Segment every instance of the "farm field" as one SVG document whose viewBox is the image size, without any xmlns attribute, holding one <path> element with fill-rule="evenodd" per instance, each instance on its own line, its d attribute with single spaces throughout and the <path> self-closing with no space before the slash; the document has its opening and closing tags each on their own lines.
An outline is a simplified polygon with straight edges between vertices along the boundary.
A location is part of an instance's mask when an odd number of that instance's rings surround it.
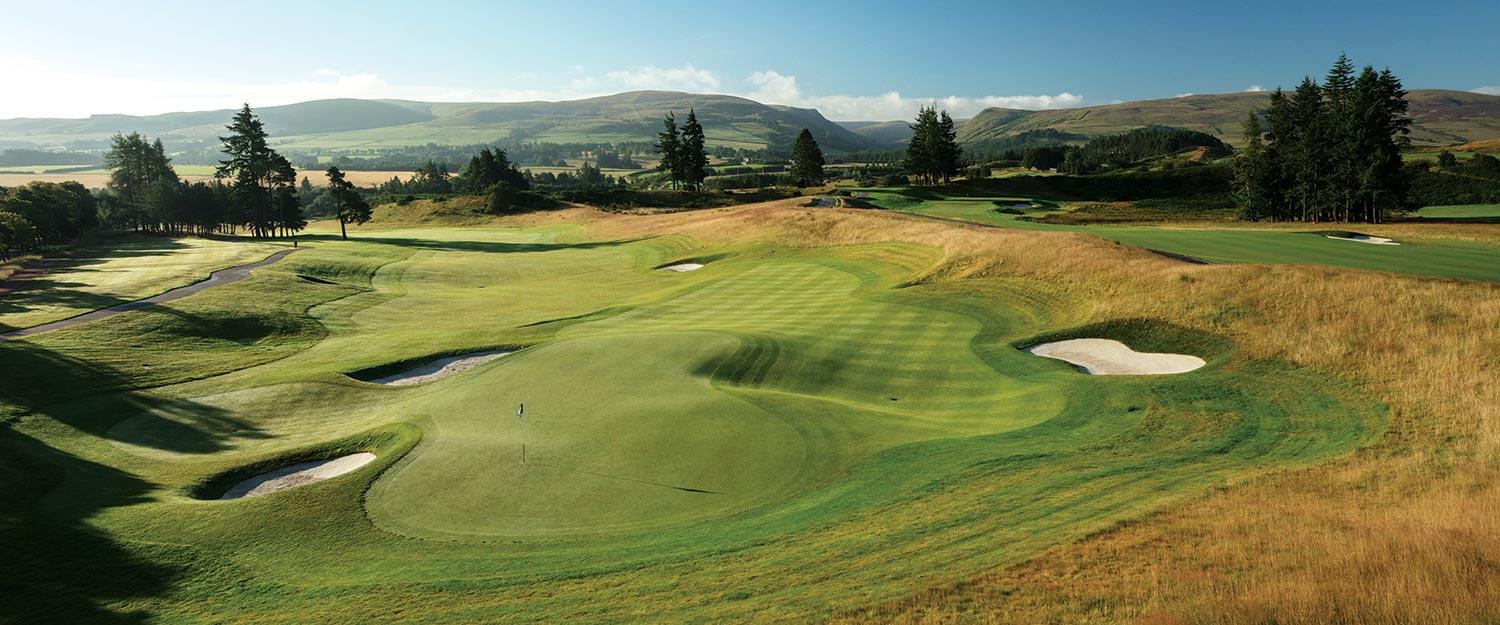
<svg viewBox="0 0 1500 625">
<path fill-rule="evenodd" d="M 1334 461 L 1379 438 L 1389 423 L 1380 399 L 1337 376 L 1238 344 L 1235 327 L 1169 323 L 1119 302 L 1111 315 L 1077 292 L 1101 273 L 1060 281 L 1038 279 L 1062 258 L 1094 258 L 1134 275 L 1244 273 L 1234 267 L 1199 267 L 1062 234 L 983 231 L 862 212 L 801 210 L 776 205 L 653 217 L 605 216 L 577 209 L 480 228 L 368 229 L 347 242 L 316 232 L 302 250 L 240 282 L 99 322 L 0 343 L 0 366 L 17 373 L 0 397 L 3 476 L 26 472 L 45 478 L 0 483 L 27 522 L 0 526 L 21 552 L 1 566 L 7 578 L 43 571 L 52 598 L 4 608 L 8 612 L 97 622 L 141 610 L 167 622 L 217 618 L 271 622 L 382 620 L 398 604 L 403 618 L 442 622 L 482 620 L 678 621 L 825 618 L 1027 560 L 1060 545 L 1269 473 Z M 1115 337 L 1143 350 L 1188 352 L 1209 360 L 1202 370 L 1170 376 L 1095 377 L 1015 348 L 1040 336 Z M 374 452 L 378 460 L 338 479 L 244 500 L 204 501 L 254 470 L 355 451 Z M 496 347 L 519 350 L 459 375 L 411 387 L 381 387 L 346 374 Z M 959 279 L 939 277 L 974 262 L 1006 268 L 1024 257 L 1030 270 Z M 704 265 L 684 274 L 654 268 L 683 261 Z M 358 602 L 328 602 L 329 593 L 359 595 Z"/>
<path fill-rule="evenodd" d="M 1476 240 L 1388 225 L 1359 226 L 1364 233 L 1398 232 L 1399 246 L 1372 245 L 1328 238 L 1336 232 L 1313 223 L 1292 227 L 1236 227 L 1192 224 L 1152 225 L 1066 225 L 1024 220 L 999 210 L 1004 206 L 1031 204 L 1033 198 L 993 196 L 967 197 L 946 196 L 926 197 L 933 193 L 925 190 L 919 199 L 902 190 L 874 189 L 860 191 L 871 204 L 886 209 L 1002 227 L 1029 230 L 1081 232 L 1124 244 L 1216 263 L 1281 263 L 1338 266 L 1488 281 L 1500 281 L 1500 247 L 1492 230 L 1479 233 Z M 1437 214 L 1486 213 L 1490 208 L 1439 209 Z M 1025 209 L 1025 216 L 1041 217 L 1057 209 Z"/>
</svg>

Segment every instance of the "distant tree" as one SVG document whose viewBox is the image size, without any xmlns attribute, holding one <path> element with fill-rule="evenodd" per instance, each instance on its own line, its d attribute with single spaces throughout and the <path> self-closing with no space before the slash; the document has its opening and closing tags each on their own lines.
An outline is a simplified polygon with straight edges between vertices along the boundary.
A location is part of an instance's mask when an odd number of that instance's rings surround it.
<svg viewBox="0 0 1500 625">
<path fill-rule="evenodd" d="M 289 236 L 306 227 L 307 223 L 302 210 L 302 204 L 297 195 L 297 179 L 296 172 L 292 164 L 279 154 L 274 154 L 271 175 L 269 179 L 270 196 L 273 209 L 271 228 L 282 236 Z"/>
<path fill-rule="evenodd" d="M 936 158 L 934 174 L 946 183 L 962 171 L 962 150 L 958 144 L 956 137 L 956 124 L 945 109 L 940 114 L 939 119 L 936 150 Z"/>
<path fill-rule="evenodd" d="M 1480 153 L 1474 155 L 1470 160 L 1470 166 L 1482 172 L 1492 174 L 1500 174 L 1500 158 L 1487 154 Z"/>
<path fill-rule="evenodd" d="M 1452 153 L 1446 150 L 1442 150 L 1437 157 L 1437 163 L 1440 168 L 1449 169 L 1456 167 L 1458 163 L 1456 156 Z"/>
<path fill-rule="evenodd" d="M 823 180 L 825 160 L 822 152 L 809 129 L 805 128 L 798 135 L 793 146 L 793 158 L 792 175 L 803 185 L 814 185 L 821 184 Z"/>
<path fill-rule="evenodd" d="M 667 174 L 674 187 L 683 179 L 685 168 L 683 162 L 683 145 L 675 117 L 675 113 L 669 112 L 663 119 L 664 129 L 659 135 L 655 148 L 657 153 L 660 157 L 660 161 L 656 169 Z"/>
<path fill-rule="evenodd" d="M 230 179 L 231 199 L 238 207 L 253 235 L 258 238 L 273 236 L 275 218 L 272 202 L 272 178 L 282 160 L 269 146 L 267 134 L 262 123 L 246 103 L 227 127 L 229 134 L 220 138 L 223 145 L 222 150 L 226 157 L 216 170 L 216 177 Z"/>
<path fill-rule="evenodd" d="M 19 214 L 6 210 L 0 210 L 0 260 L 7 260 L 31 247 L 37 237 L 35 229 L 31 223 Z"/>
<path fill-rule="evenodd" d="M 342 239 L 347 240 L 347 224 L 353 223 L 357 225 L 368 222 L 372 216 L 371 208 L 351 182 L 347 181 L 342 171 L 335 167 L 330 167 L 326 172 L 329 182 L 329 194 L 334 205 L 334 217 L 340 222 Z"/>
<path fill-rule="evenodd" d="M 87 189 L 77 182 L 60 183 L 33 181 L 0 194 L 0 210 L 19 215 L 32 226 L 36 240 L 43 243 L 63 243 L 71 240 L 97 225 L 97 202 Z"/>
<path fill-rule="evenodd" d="M 691 108 L 682 129 L 680 157 L 682 170 L 682 182 L 695 191 L 699 190 L 707 174 L 706 136 L 703 128 L 698 121 L 694 110 Z"/>
<path fill-rule="evenodd" d="M 1070 146 L 1058 145 L 1045 145 L 1028 148 L 1024 151 L 1021 161 L 1023 167 L 1036 170 L 1053 170 L 1061 167 L 1068 153 L 1074 149 Z"/>
<path fill-rule="evenodd" d="M 106 187 L 115 199 L 115 219 L 138 230 L 149 226 L 150 216 L 143 205 L 148 191 L 159 195 L 162 181 L 176 182 L 177 178 L 160 140 L 149 142 L 139 133 L 124 135 L 117 133 L 111 140 L 111 147 L 105 156 L 104 161 L 110 177 Z"/>
<path fill-rule="evenodd" d="M 919 111 L 916 122 L 912 127 L 913 135 L 908 144 L 904 165 L 909 175 L 922 184 L 933 184 L 949 181 L 962 170 L 962 152 L 956 141 L 956 125 L 944 110 L 940 115 L 935 106 L 923 106 Z"/>
<path fill-rule="evenodd" d="M 1243 135 L 1246 146 L 1236 160 L 1235 193 L 1242 218 L 1254 220 L 1263 218 L 1271 213 L 1271 207 L 1276 201 L 1269 183 L 1266 152 L 1263 140 L 1264 132 L 1255 113 L 1251 110 L 1243 126 Z"/>
<path fill-rule="evenodd" d="M 1309 221 L 1380 221 L 1387 212 L 1405 204 L 1409 190 L 1400 150 L 1409 144 L 1410 121 L 1405 89 L 1389 70 L 1378 72 L 1367 66 L 1356 76 L 1347 58 L 1340 56 L 1321 86 L 1306 77 L 1290 95 L 1278 88 L 1272 95 L 1264 117 L 1265 142 L 1257 159 L 1241 153 L 1239 183 L 1244 191 L 1248 167 L 1261 181 L 1262 194 L 1241 197 L 1242 214 L 1250 218 Z"/>
<path fill-rule="evenodd" d="M 937 138 L 940 132 L 939 121 L 935 107 L 923 106 L 919 111 L 915 124 L 911 126 L 913 133 L 908 143 L 903 165 L 910 177 L 923 185 L 932 182 L 932 174 L 936 169 L 938 158 Z"/>
</svg>

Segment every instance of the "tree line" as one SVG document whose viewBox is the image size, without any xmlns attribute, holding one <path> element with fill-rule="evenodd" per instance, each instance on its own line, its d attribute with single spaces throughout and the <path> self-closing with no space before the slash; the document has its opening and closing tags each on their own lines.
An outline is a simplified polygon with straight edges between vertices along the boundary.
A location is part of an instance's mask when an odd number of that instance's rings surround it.
<svg viewBox="0 0 1500 625">
<path fill-rule="evenodd" d="M 1241 217 L 1254 220 L 1299 221 L 1382 221 L 1387 212 L 1405 206 L 1408 194 L 1407 177 L 1403 175 L 1401 149 L 1408 145 L 1411 124 L 1406 97 L 1401 81 L 1387 69 L 1377 72 L 1367 65 L 1357 74 L 1347 56 L 1341 54 L 1320 85 L 1308 76 L 1289 94 L 1279 88 L 1271 95 L 1270 106 L 1262 116 L 1251 110 L 1244 124 L 1245 148 L 1238 157 L 1235 190 Z"/>
</svg>

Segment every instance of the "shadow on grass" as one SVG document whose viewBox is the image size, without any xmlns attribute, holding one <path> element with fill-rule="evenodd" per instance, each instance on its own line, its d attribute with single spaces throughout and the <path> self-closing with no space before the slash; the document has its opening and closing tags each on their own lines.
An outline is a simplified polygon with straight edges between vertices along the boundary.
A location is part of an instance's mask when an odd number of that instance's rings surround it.
<svg viewBox="0 0 1500 625">
<path fill-rule="evenodd" d="M 229 437 L 262 436 L 260 432 L 216 409 L 189 400 L 157 398 L 130 389 L 132 381 L 109 367 L 81 360 L 24 342 L 0 343 L 0 369 L 7 372 L 6 383 L 0 386 L 0 502 L 0 612 L 8 622 L 132 624 L 153 621 L 151 613 L 118 610 L 110 604 L 136 601 L 164 595 L 184 572 L 180 565 L 171 565 L 173 546 L 150 546 L 127 549 L 86 521 L 103 510 L 146 502 L 152 485 L 136 476 L 52 446 L 17 427 L 22 418 L 45 428 L 48 419 L 99 437 L 109 438 L 109 428 L 122 419 L 143 414 L 157 420 L 150 438 L 127 442 L 183 452 L 204 453 L 220 449 Z M 140 554 L 161 551 L 161 559 Z M 107 389 L 126 389 L 113 394 L 102 394 Z"/>
</svg>

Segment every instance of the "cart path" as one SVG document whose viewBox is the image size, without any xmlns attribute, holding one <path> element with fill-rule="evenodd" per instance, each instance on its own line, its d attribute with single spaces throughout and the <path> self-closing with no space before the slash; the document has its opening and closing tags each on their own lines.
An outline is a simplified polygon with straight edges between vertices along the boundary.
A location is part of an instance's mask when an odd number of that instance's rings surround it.
<svg viewBox="0 0 1500 625">
<path fill-rule="evenodd" d="M 127 311 L 139 309 L 187 297 L 205 289 L 232 283 L 245 279 L 253 270 L 276 263 L 288 255 L 298 250 L 294 248 L 279 251 L 262 260 L 252 263 L 223 269 L 212 272 L 209 278 L 150 297 L 132 301 L 78 315 L 73 317 L 31 327 L 12 330 L 0 333 L 0 341 L 74 326 L 113 316 Z"/>
</svg>

